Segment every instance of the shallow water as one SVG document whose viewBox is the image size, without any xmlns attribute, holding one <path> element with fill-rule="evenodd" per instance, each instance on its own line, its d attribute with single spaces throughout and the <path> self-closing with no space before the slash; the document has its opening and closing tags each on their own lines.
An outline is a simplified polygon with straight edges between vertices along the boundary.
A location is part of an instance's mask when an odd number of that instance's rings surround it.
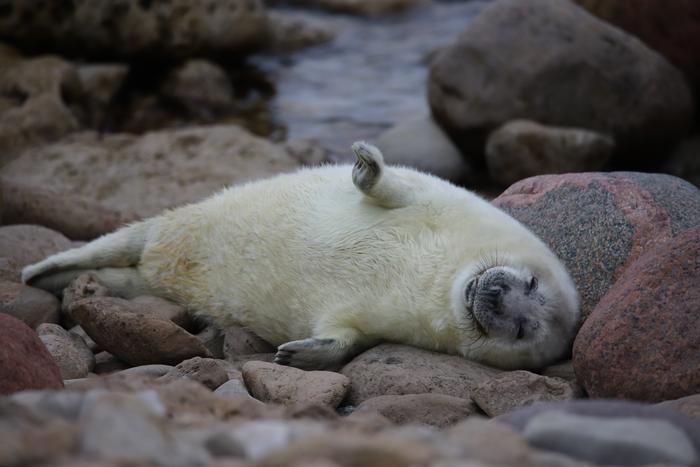
<svg viewBox="0 0 700 467">
<path fill-rule="evenodd" d="M 444 45 L 450 44 L 486 2 L 481 0 L 458 2 L 438 2 L 401 14 L 378 19 L 304 12 L 303 14 L 319 19 L 337 33 L 334 41 L 281 58 L 257 58 L 252 62 L 262 69 L 276 88 L 276 95 L 272 98 L 270 111 L 277 123 L 286 129 L 286 140 L 313 139 L 329 150 L 334 161 L 350 157 L 349 146 L 353 141 L 362 139 L 371 141 L 395 123 L 416 114 L 428 112 L 426 97 L 426 78 L 431 54 Z"/>
</svg>

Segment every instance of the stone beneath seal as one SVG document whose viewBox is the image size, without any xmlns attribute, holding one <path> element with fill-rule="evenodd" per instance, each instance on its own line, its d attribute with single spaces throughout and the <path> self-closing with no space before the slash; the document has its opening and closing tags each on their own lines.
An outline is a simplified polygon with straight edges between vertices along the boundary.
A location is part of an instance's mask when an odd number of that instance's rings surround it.
<svg viewBox="0 0 700 467">
<path fill-rule="evenodd" d="M 0 394 L 5 395 L 29 389 L 62 389 L 63 385 L 58 366 L 42 342 L 34 331 L 21 321 L 4 313 L 0 313 L 0 364 Z"/>
<path fill-rule="evenodd" d="M 529 227 L 552 248 L 567 266 L 581 295 L 583 318 L 587 317 L 598 302 L 630 265 L 654 244 L 667 240 L 690 228 L 700 225 L 700 190 L 683 180 L 669 175 L 628 172 L 613 172 L 537 176 L 512 185 L 492 202 Z"/>
<path fill-rule="evenodd" d="M 325 371 L 305 371 L 272 363 L 250 361 L 242 367 L 243 379 L 252 396 L 264 402 L 272 402 L 290 406 L 302 404 L 314 404 L 337 407 L 345 396 L 350 382 L 347 377 L 337 373 Z"/>
<path fill-rule="evenodd" d="M 556 0 L 501 0 L 491 2 L 468 24 L 455 43 L 446 48 L 432 63 L 428 83 L 429 103 L 436 120 L 453 136 L 468 157 L 478 166 L 483 166 L 483 145 L 487 132 L 514 118 L 523 118 L 549 125 L 590 129 L 613 136 L 620 150 L 618 154 L 638 163 L 660 158 L 665 152 L 657 149 L 665 143 L 672 143 L 692 126 L 693 104 L 691 93 L 681 72 L 636 38 L 594 17 L 573 3 Z"/>
<path fill-rule="evenodd" d="M 592 398 L 619 398 L 656 402 L 688 396 L 697 393 L 700 386 L 700 327 L 697 322 L 700 302 L 700 226 L 683 232 L 675 238 L 651 248 L 627 269 L 593 311 L 577 335 L 573 350 L 573 363 L 578 378 Z"/>
<path fill-rule="evenodd" d="M 469 400 L 472 392 L 479 384 L 501 373 L 501 370 L 489 367 L 455 356 L 450 356 L 395 344 L 382 344 L 359 355 L 342 369 L 342 373 L 350 379 L 351 383 L 347 399 L 348 403 L 357 405 L 376 396 L 433 393 L 442 394 Z"/>
<path fill-rule="evenodd" d="M 80 300 L 71 307 L 72 316 L 99 346 L 132 365 L 161 364 L 177 364 L 184 360 L 197 356 L 209 356 L 209 352 L 197 338 L 170 321 L 146 317 L 132 312 L 128 301 L 112 297 L 94 297 Z"/>
</svg>

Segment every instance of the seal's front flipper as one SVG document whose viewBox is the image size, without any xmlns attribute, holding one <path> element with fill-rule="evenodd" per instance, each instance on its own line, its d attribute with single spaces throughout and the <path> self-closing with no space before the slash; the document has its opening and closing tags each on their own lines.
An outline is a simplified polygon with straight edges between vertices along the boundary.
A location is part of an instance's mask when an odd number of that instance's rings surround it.
<svg viewBox="0 0 700 467">
<path fill-rule="evenodd" d="M 376 147 L 364 142 L 355 142 L 351 147 L 357 159 L 352 174 L 353 182 L 358 189 L 381 206 L 388 208 L 395 208 L 404 207 L 412 203 L 414 199 L 414 190 L 401 176 L 385 166 L 382 154 Z"/>
<path fill-rule="evenodd" d="M 288 342 L 279 346 L 273 362 L 306 370 L 337 370 L 348 360 L 371 346 L 375 342 L 370 342 L 356 331 L 348 329 L 332 337 L 316 337 Z"/>
</svg>

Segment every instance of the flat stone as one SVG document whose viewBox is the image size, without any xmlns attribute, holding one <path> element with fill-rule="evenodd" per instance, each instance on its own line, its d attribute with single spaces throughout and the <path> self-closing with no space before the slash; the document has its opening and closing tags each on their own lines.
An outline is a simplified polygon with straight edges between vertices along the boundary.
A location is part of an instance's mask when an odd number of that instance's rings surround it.
<svg viewBox="0 0 700 467">
<path fill-rule="evenodd" d="M 175 367 L 170 365 L 154 364 L 149 365 L 145 365 L 137 366 L 121 370 L 117 373 L 124 375 L 139 375 L 153 377 L 160 377 L 165 375 L 169 373 L 175 369 Z"/>
<path fill-rule="evenodd" d="M 95 367 L 95 357 L 85 342 L 80 336 L 70 333 L 57 324 L 44 323 L 37 328 L 37 333 L 49 352 L 57 363 L 60 370 L 62 379 L 73 379 L 86 377 L 89 372 Z"/>
<path fill-rule="evenodd" d="M 682 431 L 667 421 L 636 418 L 620 418 L 614 419 L 573 414 L 557 411 L 545 411 L 534 417 L 528 422 L 523 431 L 523 436 L 535 447 L 555 451 L 600 465 L 625 465 L 634 466 L 658 463 L 665 463 L 677 465 L 695 465 L 698 461 L 698 455 L 692 443 Z"/>
<path fill-rule="evenodd" d="M 0 365 L 0 395 L 5 395 L 28 389 L 62 389 L 63 385 L 58 366 L 36 333 L 21 321 L 11 316 L 0 313 Z"/>
<path fill-rule="evenodd" d="M 591 397 L 620 398 L 653 402 L 659 402 L 695 394 L 700 386 L 700 353 L 697 346 L 700 341 L 700 329 L 697 325 L 697 315 L 700 303 L 700 226 L 680 234 L 675 238 L 648 248 L 644 255 L 628 268 L 596 307 L 577 335 L 573 350 L 573 365 L 579 380 Z"/>
<path fill-rule="evenodd" d="M 55 296 L 46 291 L 19 283 L 0 280 L 0 313 L 4 313 L 19 319 L 32 328 L 35 328 L 43 323 L 58 323 L 60 315 L 60 303 Z"/>
<path fill-rule="evenodd" d="M 347 398 L 349 404 L 357 405 L 370 398 L 386 395 L 395 395 L 437 393 L 469 400 L 471 392 L 481 383 L 501 373 L 501 370 L 482 365 L 457 356 L 452 356 L 411 347 L 393 344 L 381 344 L 359 355 L 342 369 L 342 373 L 350 379 L 351 383 Z"/>
<path fill-rule="evenodd" d="M 365 400 L 356 409 L 355 413 L 370 412 L 377 412 L 397 424 L 407 424 L 416 423 L 429 425 L 441 428 L 453 425 L 475 413 L 476 408 L 471 401 L 442 394 L 420 394 L 412 395 L 394 395 L 380 396 Z"/>
<path fill-rule="evenodd" d="M 272 402 L 290 406 L 301 404 L 316 404 L 337 407 L 344 398 L 350 383 L 347 377 L 337 373 L 325 371 L 304 371 L 296 368 L 279 365 L 272 363 L 250 361 L 244 365 L 242 371 L 244 381 L 252 396 L 264 402 Z"/>
<path fill-rule="evenodd" d="M 210 355 L 206 349 L 197 338 L 170 321 L 148 318 L 130 312 L 129 301 L 112 297 L 94 297 L 80 300 L 71 307 L 72 316 L 85 330 L 98 345 L 131 365 L 160 364 L 175 364 L 192 357 Z"/>
<path fill-rule="evenodd" d="M 563 379 L 543 376 L 526 371 L 511 371 L 499 375 L 480 384 L 471 394 L 472 399 L 488 416 L 493 417 L 539 402 L 571 400 L 576 397 L 575 388 L 568 382 Z"/>
</svg>

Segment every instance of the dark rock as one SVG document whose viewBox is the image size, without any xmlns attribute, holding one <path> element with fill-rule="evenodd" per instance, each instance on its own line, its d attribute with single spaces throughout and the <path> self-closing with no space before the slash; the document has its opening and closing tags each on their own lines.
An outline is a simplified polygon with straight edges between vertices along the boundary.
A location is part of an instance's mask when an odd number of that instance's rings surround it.
<svg viewBox="0 0 700 467">
<path fill-rule="evenodd" d="M 172 71 L 165 79 L 159 92 L 170 104 L 180 108 L 195 118 L 204 119 L 209 119 L 232 108 L 234 101 L 233 86 L 224 69 L 213 63 L 200 59 L 191 59 Z"/>
<path fill-rule="evenodd" d="M 239 356 L 254 354 L 259 354 L 275 352 L 275 347 L 268 343 L 246 328 L 239 326 L 230 326 L 222 331 L 224 336 L 223 349 L 224 358 L 232 360 Z"/>
<path fill-rule="evenodd" d="M 611 138 L 593 131 L 576 128 L 566 128 L 546 126 L 525 120 L 517 120 L 508 122 L 491 133 L 486 143 L 486 163 L 489 173 L 493 180 L 506 186 L 525 178 L 537 175 L 600 170 L 608 160 L 614 148 L 614 142 Z"/>
<path fill-rule="evenodd" d="M 63 389 L 59 368 L 35 332 L 21 321 L 11 316 L 0 313 L 0 364 L 0 394 L 4 395 L 28 389 Z"/>
<path fill-rule="evenodd" d="M 700 227 L 685 231 L 673 239 L 650 248 L 633 264 L 624 273 L 593 311 L 575 339 L 573 354 L 574 369 L 580 381 L 592 397 L 620 398 L 656 402 L 696 394 L 700 385 L 700 329 L 697 325 L 697 315 L 700 305 Z"/>
<path fill-rule="evenodd" d="M 516 183 L 494 200 L 494 204 L 507 212 L 531 229 L 559 256 L 568 268 L 581 295 L 583 318 L 587 317 L 599 301 L 629 266 L 654 244 L 670 239 L 689 228 L 700 225 L 700 190 L 684 181 L 668 175 L 627 172 L 538 176 Z"/>
<path fill-rule="evenodd" d="M 455 43 L 440 53 L 431 65 L 428 87 L 429 104 L 436 119 L 460 144 L 464 153 L 478 165 L 483 165 L 483 145 L 486 134 L 507 121 L 523 118 L 554 126 L 584 128 L 613 136 L 620 150 L 618 154 L 641 165 L 663 154 L 659 149 L 681 136 L 691 126 L 693 110 L 691 93 L 681 73 L 661 56 L 630 35 L 595 18 L 571 2 L 555 0 L 499 0 L 489 4 L 467 26 Z"/>
<path fill-rule="evenodd" d="M 43 323 L 57 323 L 59 319 L 60 304 L 56 297 L 46 291 L 14 282 L 4 281 L 0 280 L 0 313 L 5 313 L 23 321 L 32 328 L 34 328 Z"/>
<path fill-rule="evenodd" d="M 433 393 L 442 394 L 469 400 L 471 392 L 481 383 L 503 372 L 459 357 L 447 355 L 395 344 L 382 344 L 359 355 L 342 369 L 342 373 L 350 379 L 351 383 L 347 399 L 348 404 L 356 405 L 366 400 L 377 396 Z"/>
<path fill-rule="evenodd" d="M 136 0 L 117 2 L 95 2 L 91 0 L 76 0 L 68 4 L 37 10 L 34 5 L 13 0 L 0 20 L 0 35 L 23 47 L 39 50 L 56 50 L 63 54 L 99 58 L 122 58 L 132 60 L 174 60 L 197 56 L 230 57 L 243 55 L 265 39 L 266 15 L 261 0 L 229 0 L 201 1 L 177 0 L 160 4 Z"/>
</svg>

